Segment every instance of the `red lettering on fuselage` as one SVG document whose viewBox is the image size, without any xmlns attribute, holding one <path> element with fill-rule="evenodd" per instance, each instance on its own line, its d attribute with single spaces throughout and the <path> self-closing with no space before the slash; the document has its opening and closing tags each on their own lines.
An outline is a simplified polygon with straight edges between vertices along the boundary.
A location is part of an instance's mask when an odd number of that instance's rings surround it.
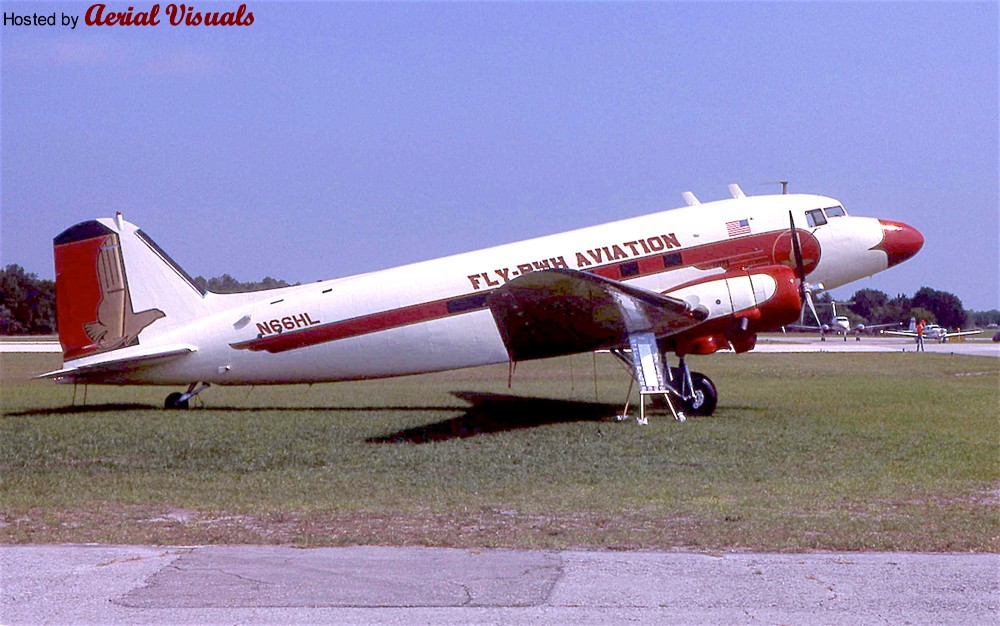
<svg viewBox="0 0 1000 626">
<path fill-rule="evenodd" d="M 675 233 L 660 235 L 575 251 L 576 269 L 588 267 L 600 266 L 617 261 L 636 258 L 670 249 L 683 247 Z M 494 269 L 488 272 L 481 272 L 467 276 L 473 289 L 477 291 L 498 286 L 528 272 L 554 268 L 570 268 L 563 255 L 535 261 L 515 263 L 507 267 Z"/>
</svg>

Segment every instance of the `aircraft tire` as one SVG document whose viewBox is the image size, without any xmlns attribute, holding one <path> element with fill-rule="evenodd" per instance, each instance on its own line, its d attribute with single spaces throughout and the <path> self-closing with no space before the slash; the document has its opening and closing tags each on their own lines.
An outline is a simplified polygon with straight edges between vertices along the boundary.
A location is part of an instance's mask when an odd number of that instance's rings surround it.
<svg viewBox="0 0 1000 626">
<path fill-rule="evenodd" d="M 692 372 L 691 375 L 695 398 L 688 401 L 681 401 L 674 406 L 688 415 L 701 416 L 709 416 L 713 414 L 717 406 L 718 393 L 714 384 L 707 376 L 697 372 Z M 662 396 L 657 395 L 650 398 L 653 408 L 664 409 L 668 407 Z M 681 369 L 671 367 L 672 375 L 676 381 L 681 375 Z M 676 397 L 673 402 L 677 402 Z"/>
<path fill-rule="evenodd" d="M 185 409 L 189 408 L 188 400 L 181 401 L 182 394 L 178 392 L 175 392 L 168 395 L 165 400 L 164 408 L 168 410 Z"/>
<path fill-rule="evenodd" d="M 709 416 L 713 414 L 717 406 L 718 394 L 714 384 L 707 376 L 693 371 L 691 375 L 695 398 L 682 402 L 682 409 L 687 415 L 705 416 Z"/>
</svg>

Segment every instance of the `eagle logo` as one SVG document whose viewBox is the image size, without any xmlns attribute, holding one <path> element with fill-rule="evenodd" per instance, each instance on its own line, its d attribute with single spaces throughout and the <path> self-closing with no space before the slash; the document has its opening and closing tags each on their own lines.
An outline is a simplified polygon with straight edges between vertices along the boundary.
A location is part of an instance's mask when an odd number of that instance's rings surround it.
<svg viewBox="0 0 1000 626">
<path fill-rule="evenodd" d="M 150 309 L 136 313 L 133 308 L 129 290 L 125 275 L 121 250 L 117 235 L 108 235 L 101 243 L 96 262 L 96 272 L 100 288 L 101 298 L 97 306 L 96 320 L 84 324 L 84 330 L 88 337 L 100 350 L 105 351 L 138 344 L 138 336 L 141 331 L 158 319 L 165 317 L 165 313 L 158 309 Z"/>
</svg>

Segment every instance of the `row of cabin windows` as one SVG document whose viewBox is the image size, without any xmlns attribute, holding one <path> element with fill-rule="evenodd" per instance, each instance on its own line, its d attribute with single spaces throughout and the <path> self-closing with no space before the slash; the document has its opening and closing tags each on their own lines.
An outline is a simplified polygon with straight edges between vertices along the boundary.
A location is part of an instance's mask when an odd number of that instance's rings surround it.
<svg viewBox="0 0 1000 626">
<path fill-rule="evenodd" d="M 446 304 L 448 312 L 454 314 L 488 307 L 487 301 L 488 293 L 482 292 L 449 300 Z M 641 270 L 637 261 L 630 261 L 618 265 L 621 278 L 626 278 L 639 275 Z M 661 255 L 664 268 L 676 267 L 683 264 L 682 256 L 678 251 Z"/>
<path fill-rule="evenodd" d="M 487 293 L 479 293 L 447 301 L 447 308 L 450 313 L 456 313 L 483 308 L 487 307 Z M 846 212 L 841 205 L 807 211 L 806 216 L 809 227 L 816 227 L 828 223 L 828 218 L 847 216 Z M 640 271 L 638 262 L 633 261 L 619 264 L 619 271 L 622 278 L 627 278 L 638 275 Z M 683 263 L 680 252 L 672 252 L 661 256 L 665 268 L 675 267 Z"/>
</svg>

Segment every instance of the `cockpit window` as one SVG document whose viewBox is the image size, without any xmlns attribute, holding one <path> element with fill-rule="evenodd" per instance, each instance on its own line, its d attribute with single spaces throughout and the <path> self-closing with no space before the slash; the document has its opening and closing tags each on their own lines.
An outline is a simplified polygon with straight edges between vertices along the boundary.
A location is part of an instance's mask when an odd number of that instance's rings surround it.
<svg viewBox="0 0 1000 626">
<path fill-rule="evenodd" d="M 827 220 L 822 209 L 818 209 L 814 210 L 806 211 L 807 222 L 810 227 L 815 227 L 826 224 Z"/>
<path fill-rule="evenodd" d="M 845 216 L 847 215 L 843 207 L 838 205 L 833 207 L 827 208 L 825 210 L 826 216 L 830 218 Z"/>
</svg>

